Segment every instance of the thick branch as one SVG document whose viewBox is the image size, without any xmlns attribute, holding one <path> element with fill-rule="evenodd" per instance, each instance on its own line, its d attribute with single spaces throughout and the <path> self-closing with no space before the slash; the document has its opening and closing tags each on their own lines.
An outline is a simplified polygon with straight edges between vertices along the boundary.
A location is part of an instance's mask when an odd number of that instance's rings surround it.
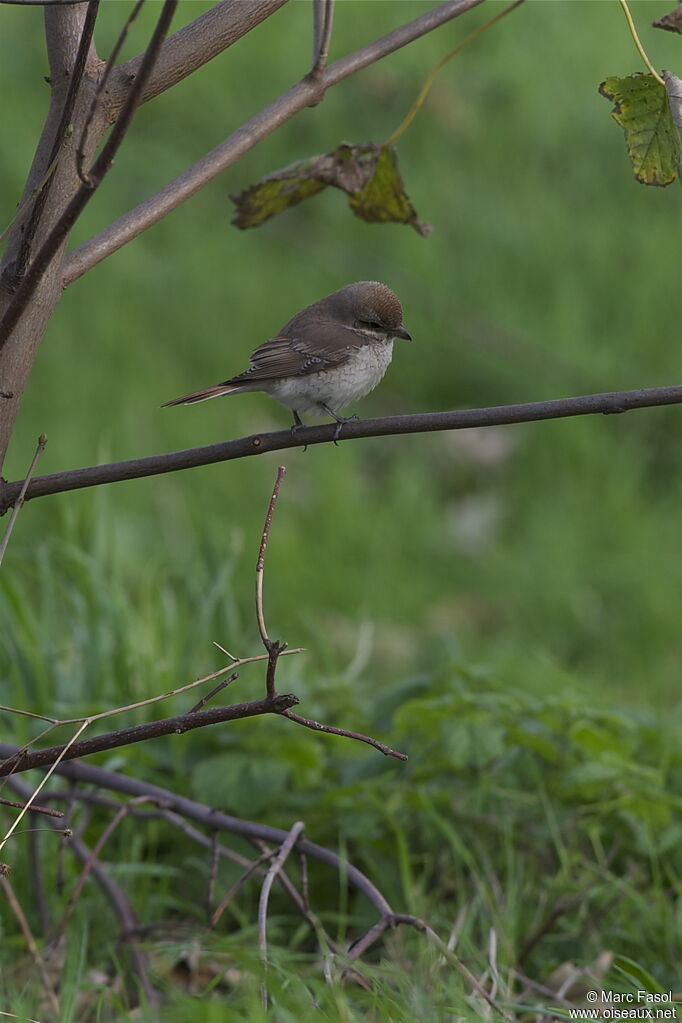
<svg viewBox="0 0 682 1023">
<path fill-rule="evenodd" d="M 593 394 L 584 396 L 496 407 L 408 415 L 353 421 L 342 424 L 341 439 L 346 440 L 380 436 L 401 435 L 540 421 L 583 415 L 620 413 L 632 410 L 682 403 L 682 385 Z M 295 439 L 290 430 L 255 435 L 197 448 L 35 477 L 27 488 L 26 500 L 77 489 L 144 477 L 276 451 L 329 442 L 335 438 L 337 425 L 331 424 L 297 429 Z M 18 498 L 24 481 L 0 484 L 0 514 L 4 514 Z"/>
<path fill-rule="evenodd" d="M 282 7 L 289 0 L 223 0 L 221 2 L 170 37 L 164 45 L 153 73 L 142 93 L 141 102 L 146 102 L 178 83 L 225 50 Z M 121 65 L 112 79 L 109 100 L 115 110 L 121 107 L 127 97 L 131 83 L 138 73 L 145 55 L 141 54 Z"/>
<path fill-rule="evenodd" d="M 236 720 L 268 713 L 280 713 L 299 703 L 298 699 L 290 694 L 278 694 L 271 698 L 193 712 L 118 730 L 85 740 L 66 745 L 55 746 L 34 752 L 23 752 L 0 764 L 0 777 L 25 771 L 32 768 L 52 765 L 59 759 L 68 760 L 170 734 L 182 734 L 193 729 L 230 720 Z"/>
<path fill-rule="evenodd" d="M 260 839 L 272 844 L 281 844 L 286 838 L 287 832 L 273 827 L 230 816 L 220 811 L 193 801 L 168 790 L 144 781 L 87 764 L 72 762 L 62 762 L 56 769 L 56 773 L 64 777 L 109 790 L 133 796 L 149 796 L 158 800 L 159 804 L 213 830 L 222 830 L 247 839 Z M 331 850 L 302 838 L 298 844 L 298 851 L 328 865 L 337 870 L 374 905 L 381 916 L 392 914 L 392 910 L 386 899 L 365 875 Z M 18 752 L 18 747 L 0 741 L 0 757 L 9 757 Z M 22 787 L 22 799 L 25 791 Z"/>
<path fill-rule="evenodd" d="M 27 272 L 0 321 L 0 349 L 5 345 L 39 285 L 44 274 L 64 243 L 76 221 L 111 167 L 116 153 L 124 138 L 138 104 L 139 97 L 153 67 L 175 11 L 179 0 L 164 0 L 164 4 L 144 56 L 144 60 L 138 76 L 130 91 L 124 108 L 121 112 L 102 150 L 88 174 L 87 183 L 82 183 L 41 245 Z"/>
<path fill-rule="evenodd" d="M 67 285 L 171 212 L 283 124 L 306 107 L 318 103 L 327 89 L 483 2 L 483 0 L 450 0 L 332 64 L 316 77 L 306 77 L 258 113 L 208 154 L 154 195 L 75 249 L 65 260 L 63 284 Z"/>
</svg>

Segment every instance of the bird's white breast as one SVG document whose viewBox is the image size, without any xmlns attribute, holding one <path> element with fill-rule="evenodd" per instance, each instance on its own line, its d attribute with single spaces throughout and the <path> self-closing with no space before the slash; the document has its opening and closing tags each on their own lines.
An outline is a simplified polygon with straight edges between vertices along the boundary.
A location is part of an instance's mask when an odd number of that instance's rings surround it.
<svg viewBox="0 0 682 1023">
<path fill-rule="evenodd" d="M 320 413 L 322 404 L 335 411 L 339 411 L 363 397 L 375 388 L 383 377 L 392 358 L 393 340 L 363 345 L 355 349 L 343 365 L 303 376 L 293 377 L 270 383 L 267 389 L 269 393 L 287 407 L 301 413 Z"/>
</svg>

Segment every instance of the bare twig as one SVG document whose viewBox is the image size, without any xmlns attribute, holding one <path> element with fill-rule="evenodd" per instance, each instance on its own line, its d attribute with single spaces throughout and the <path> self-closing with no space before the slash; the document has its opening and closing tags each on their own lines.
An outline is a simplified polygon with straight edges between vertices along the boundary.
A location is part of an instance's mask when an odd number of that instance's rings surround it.
<svg viewBox="0 0 682 1023">
<path fill-rule="evenodd" d="M 53 810 L 33 803 L 29 808 L 32 813 L 63 819 L 65 814 L 61 811 Z M 0 805 L 18 809 L 25 809 L 28 807 L 24 803 L 6 799 L 0 797 Z"/>
<path fill-rule="evenodd" d="M 47 442 L 47 437 L 42 433 L 38 439 L 36 449 L 28 470 L 27 475 L 23 482 L 7 526 L 0 545 L 0 567 L 2 564 L 5 553 L 20 510 L 24 503 L 26 492 L 35 471 L 38 461 L 44 450 Z"/>
<path fill-rule="evenodd" d="M 224 679 L 207 694 L 203 697 L 190 709 L 189 713 L 194 713 L 202 709 L 210 700 L 233 682 L 239 678 L 239 674 L 235 672 Z"/>
<path fill-rule="evenodd" d="M 267 916 L 269 897 L 272 886 L 276 876 L 281 872 L 288 856 L 302 833 L 304 829 L 304 823 L 300 821 L 294 824 L 287 835 L 271 865 L 268 870 L 262 886 L 258 910 L 258 940 L 262 964 L 267 967 Z M 268 1005 L 268 996 L 267 989 L 264 985 L 261 990 L 261 997 L 265 1009 Z"/>
<path fill-rule="evenodd" d="M 91 0 L 87 7 L 73 68 L 70 75 L 69 84 L 59 122 L 57 126 L 48 160 L 49 166 L 41 186 L 35 190 L 35 201 L 23 232 L 17 259 L 12 271 L 12 281 L 10 282 L 13 287 L 23 279 L 29 262 L 33 243 L 45 206 L 50 191 L 53 170 L 56 166 L 63 143 L 67 133 L 84 73 L 91 45 L 99 7 L 99 0 Z"/>
<path fill-rule="evenodd" d="M 90 171 L 87 183 L 82 183 L 49 233 L 29 266 L 10 303 L 0 323 L 0 349 L 4 346 L 28 304 L 48 266 L 63 244 L 78 218 L 109 170 L 126 133 L 138 104 L 142 89 L 148 79 L 168 30 L 179 0 L 164 0 L 164 4 L 146 51 L 138 76 L 132 86 L 127 100 L 100 153 Z"/>
<path fill-rule="evenodd" d="M 210 861 L 206 898 L 206 909 L 207 917 L 210 921 L 214 894 L 215 886 L 220 859 L 220 852 L 219 833 L 216 829 L 211 832 Z"/>
<path fill-rule="evenodd" d="M 81 895 L 86 881 L 100 855 L 105 844 L 124 818 L 128 815 L 131 809 L 146 802 L 159 802 L 154 796 L 137 796 L 127 804 L 123 805 L 101 833 L 95 845 L 89 853 L 72 892 L 63 917 L 58 927 L 52 945 L 58 945 L 65 935 L 66 929 Z"/>
<path fill-rule="evenodd" d="M 82 130 L 76 150 L 76 168 L 79 178 L 86 186 L 91 187 L 90 175 L 84 171 L 84 164 L 86 156 L 86 145 L 89 131 L 103 92 L 106 86 L 119 53 L 126 39 L 130 29 L 137 17 L 146 0 L 138 0 L 128 16 L 121 30 L 101 75 L 86 118 Z"/>
<path fill-rule="evenodd" d="M 285 711 L 280 715 L 289 719 L 312 730 L 341 736 L 367 743 L 385 755 L 404 761 L 409 759 L 407 755 L 391 748 L 377 740 L 364 734 L 324 724 L 290 711 Z"/>
<path fill-rule="evenodd" d="M 313 59 L 310 74 L 315 78 L 320 76 L 327 64 L 333 25 L 334 7 L 334 0 L 313 0 Z"/>
<path fill-rule="evenodd" d="M 263 608 L 263 578 L 266 552 L 272 520 L 282 481 L 287 467 L 279 466 L 262 533 L 256 569 L 256 613 L 259 632 L 264 645 L 269 653 L 271 643 L 269 639 L 265 622 Z"/>
<path fill-rule="evenodd" d="M 252 861 L 246 869 L 234 883 L 219 904 L 211 916 L 210 921 L 210 927 L 215 928 L 226 909 L 235 896 L 244 885 L 247 880 L 266 862 L 274 857 L 276 851 L 268 849 L 260 854 L 256 859 Z"/>
<path fill-rule="evenodd" d="M 318 102 L 329 88 L 483 2 L 483 0 L 448 0 L 413 20 L 328 66 L 320 75 L 306 77 L 268 105 L 210 152 L 154 195 L 75 249 L 64 261 L 64 287 L 171 212 L 289 119 L 307 107 Z"/>
<path fill-rule="evenodd" d="M 219 829 L 249 840 L 259 840 L 278 845 L 286 838 L 287 832 L 273 827 L 231 816 L 211 807 L 205 806 L 169 790 L 127 775 L 120 774 L 77 761 L 61 762 L 54 771 L 63 777 L 108 790 L 131 796 L 147 795 L 156 797 L 162 806 L 210 829 Z M 372 882 L 362 872 L 340 857 L 334 851 L 301 838 L 297 847 L 308 856 L 343 873 L 348 882 L 367 898 L 381 916 L 393 913 L 390 904 Z M 17 746 L 0 741 L 0 757 L 9 757 L 17 752 Z M 13 786 L 21 780 L 12 778 L 9 783 Z"/>
<path fill-rule="evenodd" d="M 44 767 L 64 759 L 72 759 L 170 734 L 182 734 L 193 729 L 232 720 L 237 720 L 269 713 L 281 714 L 282 711 L 298 704 L 298 698 L 292 694 L 279 694 L 273 698 L 188 713 L 106 733 L 94 738 L 52 747 L 31 753 L 24 752 L 0 763 L 0 777 L 24 772 L 35 767 Z M 86 719 L 82 727 L 89 725 L 93 719 Z"/>
<path fill-rule="evenodd" d="M 43 960 L 30 928 L 28 921 L 7 877 L 0 875 L 0 886 L 19 926 L 34 964 L 39 975 L 43 991 L 50 1005 L 51 1011 L 58 1014 L 60 1010 L 59 1002 Z"/>
<path fill-rule="evenodd" d="M 682 404 L 682 385 L 584 395 L 584 396 L 485 408 L 405 415 L 353 421 L 343 424 L 343 440 L 382 436 L 392 436 L 533 422 L 585 415 L 621 413 L 637 409 Z M 51 474 L 33 479 L 26 493 L 27 500 L 82 488 L 155 475 L 293 448 L 333 441 L 337 428 L 335 424 L 298 428 L 295 440 L 289 430 L 255 435 L 197 448 Z M 13 506 L 21 489 L 22 481 L 0 484 L 0 515 Z"/>
</svg>

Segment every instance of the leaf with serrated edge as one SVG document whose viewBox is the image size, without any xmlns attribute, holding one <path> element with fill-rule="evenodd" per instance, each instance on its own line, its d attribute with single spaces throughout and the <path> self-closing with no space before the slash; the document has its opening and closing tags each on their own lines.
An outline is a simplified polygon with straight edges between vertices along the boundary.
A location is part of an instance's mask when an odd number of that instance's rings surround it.
<svg viewBox="0 0 682 1023">
<path fill-rule="evenodd" d="M 672 117 L 665 88 L 652 75 L 639 73 L 623 78 L 613 76 L 606 79 L 599 87 L 599 92 L 614 103 L 612 116 L 624 130 L 627 150 L 636 179 L 644 184 L 663 187 L 674 181 L 678 168 L 680 147 L 678 135 Z"/>
</svg>

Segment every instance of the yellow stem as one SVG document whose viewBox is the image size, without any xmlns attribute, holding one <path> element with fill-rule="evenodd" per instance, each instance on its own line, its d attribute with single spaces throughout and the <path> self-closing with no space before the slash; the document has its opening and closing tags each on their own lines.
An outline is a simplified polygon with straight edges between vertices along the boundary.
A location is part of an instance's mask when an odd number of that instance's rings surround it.
<svg viewBox="0 0 682 1023">
<path fill-rule="evenodd" d="M 627 4 L 627 0 L 619 0 L 635 45 L 649 71 L 652 75 L 660 84 L 665 86 L 663 79 L 654 68 L 638 36 L 631 13 Z"/>
<path fill-rule="evenodd" d="M 383 145 L 388 146 L 394 144 L 409 126 L 423 104 L 436 76 L 445 64 L 494 24 L 521 4 L 524 0 L 516 0 L 512 4 L 480 26 L 441 59 L 437 63 L 432 69 L 424 82 L 414 103 L 408 114 L 399 126 L 386 141 Z"/>
</svg>

